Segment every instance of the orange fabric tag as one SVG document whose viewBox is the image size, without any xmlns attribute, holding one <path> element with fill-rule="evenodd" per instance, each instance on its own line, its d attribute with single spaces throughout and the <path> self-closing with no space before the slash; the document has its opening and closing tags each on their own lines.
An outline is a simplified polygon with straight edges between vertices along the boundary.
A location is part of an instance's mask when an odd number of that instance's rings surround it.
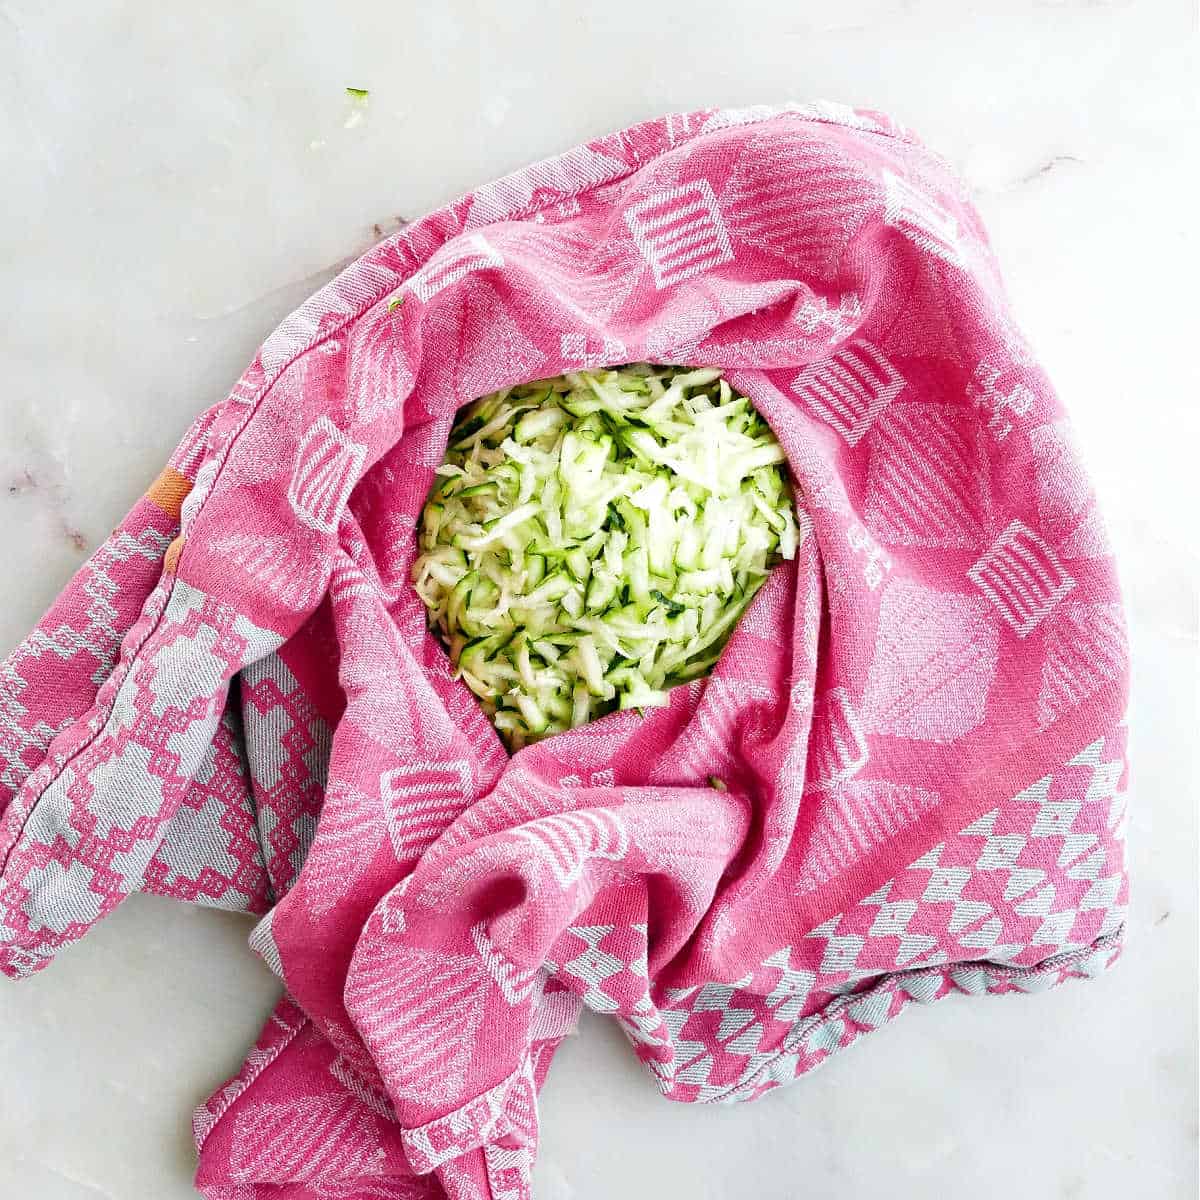
<svg viewBox="0 0 1200 1200">
<path fill-rule="evenodd" d="M 193 486 L 192 482 L 173 468 L 167 467 L 159 474 L 146 493 L 146 498 L 178 521 L 183 501 Z"/>
<path fill-rule="evenodd" d="M 163 559 L 163 568 L 166 573 L 174 573 L 184 544 L 182 536 L 178 536 L 168 546 Z"/>
</svg>

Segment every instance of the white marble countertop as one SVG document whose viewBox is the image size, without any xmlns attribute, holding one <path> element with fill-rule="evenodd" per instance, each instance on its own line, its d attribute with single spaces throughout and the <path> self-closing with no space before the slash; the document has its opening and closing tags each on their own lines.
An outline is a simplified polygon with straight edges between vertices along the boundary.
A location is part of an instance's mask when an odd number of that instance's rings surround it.
<svg viewBox="0 0 1200 1200">
<path fill-rule="evenodd" d="M 801 1082 L 749 1107 L 706 1110 L 663 1103 L 614 1030 L 593 1020 L 564 1047 L 543 1096 L 542 1200 L 692 1196 L 763 1200 L 956 1194 L 987 1198 L 1196 1196 L 1196 762 L 1198 373 L 1196 199 L 1199 184 L 1195 7 L 1186 0 L 847 0 L 831 3 L 611 0 L 606 4 L 351 4 L 148 6 L 111 0 L 52 4 L 0 2 L 0 279 L 8 299 L 0 335 L 0 652 L 13 645 L 151 479 L 195 412 L 219 399 L 278 319 L 382 231 L 521 163 L 663 110 L 824 97 L 891 111 L 958 164 L 971 182 L 1006 271 L 1018 315 L 1071 409 L 1121 553 L 1135 655 L 1132 925 L 1127 952 L 1113 974 L 1044 995 L 944 1004 L 914 1013 Z M 239 1063 L 276 991 L 245 943 L 245 921 L 137 896 L 45 973 L 19 986 L 0 985 L 0 1196 L 39 1200 L 192 1196 L 189 1110 Z M 348 123 L 347 84 L 371 89 L 363 120 Z"/>
</svg>

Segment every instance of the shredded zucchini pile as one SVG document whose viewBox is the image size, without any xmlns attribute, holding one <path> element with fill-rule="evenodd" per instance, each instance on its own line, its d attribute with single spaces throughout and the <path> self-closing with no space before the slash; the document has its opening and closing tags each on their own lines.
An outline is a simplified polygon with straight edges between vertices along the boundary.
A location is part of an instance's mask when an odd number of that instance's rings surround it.
<svg viewBox="0 0 1200 1200">
<path fill-rule="evenodd" d="M 703 674 L 713 666 L 734 625 L 778 558 L 794 556 L 797 532 L 782 450 L 747 398 L 735 394 L 717 369 L 687 370 L 641 364 L 607 371 L 574 373 L 497 392 L 472 403 L 460 413 L 421 520 L 414 583 L 461 676 L 482 703 L 511 750 L 616 709 L 666 704 L 666 689 Z"/>
</svg>

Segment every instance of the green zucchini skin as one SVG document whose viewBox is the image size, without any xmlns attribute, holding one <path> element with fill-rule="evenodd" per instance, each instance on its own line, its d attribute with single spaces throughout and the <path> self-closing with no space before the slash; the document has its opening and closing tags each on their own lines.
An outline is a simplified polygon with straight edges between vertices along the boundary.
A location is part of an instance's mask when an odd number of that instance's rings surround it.
<svg viewBox="0 0 1200 1200">
<path fill-rule="evenodd" d="M 708 673 L 744 610 L 778 560 L 795 556 L 799 537 L 784 452 L 748 399 L 734 392 L 717 368 L 688 369 L 637 364 L 609 370 L 577 372 L 492 393 L 463 408 L 456 419 L 445 458 L 419 523 L 413 582 L 462 679 L 477 694 L 510 750 L 616 710 L 665 705 L 670 687 Z"/>
</svg>

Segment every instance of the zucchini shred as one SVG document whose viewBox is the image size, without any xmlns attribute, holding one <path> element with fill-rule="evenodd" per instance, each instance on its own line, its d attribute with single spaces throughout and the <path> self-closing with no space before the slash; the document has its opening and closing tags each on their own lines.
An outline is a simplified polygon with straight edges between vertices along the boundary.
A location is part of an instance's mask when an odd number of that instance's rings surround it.
<svg viewBox="0 0 1200 1200">
<path fill-rule="evenodd" d="M 497 391 L 461 409 L 419 523 L 413 583 L 460 676 L 481 702 L 509 750 L 617 710 L 665 705 L 669 688 L 705 675 L 713 667 L 735 624 L 777 561 L 794 557 L 799 537 L 783 450 L 748 398 L 733 391 L 720 370 L 638 365 L 578 372 Z"/>
</svg>

